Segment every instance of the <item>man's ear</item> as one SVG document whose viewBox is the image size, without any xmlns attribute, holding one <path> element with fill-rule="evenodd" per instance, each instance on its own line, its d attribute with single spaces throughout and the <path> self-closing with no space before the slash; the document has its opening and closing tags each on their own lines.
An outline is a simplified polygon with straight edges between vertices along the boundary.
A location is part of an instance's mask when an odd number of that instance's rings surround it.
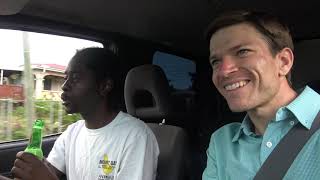
<svg viewBox="0 0 320 180">
<path fill-rule="evenodd" d="M 278 56 L 279 62 L 279 76 L 286 76 L 290 71 L 293 65 L 294 60 L 294 56 L 292 50 L 289 48 L 284 48 L 279 52 L 277 56 Z"/>
<path fill-rule="evenodd" d="M 113 88 L 114 87 L 114 83 L 113 80 L 109 79 L 104 80 L 102 83 L 101 83 L 99 88 L 99 92 L 101 96 L 105 96 L 110 93 L 110 92 Z"/>
</svg>

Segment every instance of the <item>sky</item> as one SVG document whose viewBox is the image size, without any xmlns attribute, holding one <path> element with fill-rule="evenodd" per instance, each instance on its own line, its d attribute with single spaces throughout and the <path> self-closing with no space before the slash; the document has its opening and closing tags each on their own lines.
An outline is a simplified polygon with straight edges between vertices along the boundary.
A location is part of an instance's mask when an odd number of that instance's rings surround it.
<svg viewBox="0 0 320 180">
<path fill-rule="evenodd" d="M 81 49 L 85 47 L 104 47 L 101 43 L 94 42 L 86 40 L 79 39 L 61 36 L 43 34 L 39 33 L 34 33 L 28 32 L 30 48 L 30 60 L 32 64 L 37 64 L 39 63 L 46 64 L 50 63 L 51 64 L 65 65 L 66 66 L 71 58 L 75 53 L 77 49 Z M 23 65 L 24 61 L 23 56 L 23 40 L 22 31 L 10 30 L 6 30 L 0 29 L 0 68 L 13 68 L 18 66 Z"/>
</svg>

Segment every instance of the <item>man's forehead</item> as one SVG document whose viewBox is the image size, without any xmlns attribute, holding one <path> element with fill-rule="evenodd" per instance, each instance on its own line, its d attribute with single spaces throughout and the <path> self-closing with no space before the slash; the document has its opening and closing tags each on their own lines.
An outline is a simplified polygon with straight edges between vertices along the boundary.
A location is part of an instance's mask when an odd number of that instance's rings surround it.
<svg viewBox="0 0 320 180">
<path fill-rule="evenodd" d="M 210 43 L 210 57 L 212 56 L 216 56 L 223 53 L 238 49 L 241 47 L 249 44 L 248 42 L 239 40 L 232 40 L 228 41 L 224 41 L 224 43 L 217 43 L 215 44 L 214 42 Z"/>
<path fill-rule="evenodd" d="M 86 69 L 84 65 L 76 62 L 71 62 L 71 60 L 65 71 L 65 73 L 77 73 L 81 72 L 86 71 Z"/>
<path fill-rule="evenodd" d="M 210 55 L 218 54 L 222 52 L 236 50 L 240 48 L 245 46 L 249 46 L 251 43 L 248 41 L 233 41 L 235 42 L 231 42 L 223 44 L 220 47 L 219 45 L 215 46 L 210 46 Z"/>
<path fill-rule="evenodd" d="M 219 30 L 211 36 L 210 43 L 210 54 L 219 54 L 220 51 L 223 51 L 228 48 L 234 39 L 228 38 L 228 36 L 224 29 L 221 29 Z"/>
<path fill-rule="evenodd" d="M 69 69 L 69 71 L 73 71 L 77 69 L 82 69 L 80 70 L 85 69 L 86 69 L 86 67 L 84 63 L 84 61 L 81 61 L 73 58 L 69 63 L 67 69 Z"/>
<path fill-rule="evenodd" d="M 214 33 L 211 37 L 209 51 L 210 49 L 210 55 L 218 54 L 225 51 L 238 48 L 242 46 L 249 45 L 251 42 L 252 38 L 257 38 L 257 33 L 254 28 L 254 27 L 245 23 L 241 23 L 241 24 L 234 25 L 223 28 Z"/>
</svg>

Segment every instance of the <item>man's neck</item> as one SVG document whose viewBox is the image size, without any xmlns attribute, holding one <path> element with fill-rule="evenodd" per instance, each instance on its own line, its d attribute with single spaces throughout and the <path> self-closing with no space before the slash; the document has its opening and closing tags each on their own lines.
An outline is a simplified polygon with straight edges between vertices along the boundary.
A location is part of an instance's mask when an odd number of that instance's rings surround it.
<svg viewBox="0 0 320 180">
<path fill-rule="evenodd" d="M 296 98 L 297 94 L 289 85 L 288 85 L 279 88 L 281 89 L 279 91 L 272 100 L 265 104 L 261 106 L 248 111 L 248 114 L 254 126 L 255 133 L 259 135 L 263 135 L 266 129 L 268 124 L 275 116 L 279 108 L 289 104 L 291 102 Z"/>
<path fill-rule="evenodd" d="M 105 126 L 111 122 L 116 117 L 119 112 L 118 110 L 113 110 L 104 106 L 101 106 L 99 107 L 93 111 L 87 113 L 83 113 L 81 114 L 85 121 L 85 124 L 88 129 L 97 129 Z"/>
</svg>

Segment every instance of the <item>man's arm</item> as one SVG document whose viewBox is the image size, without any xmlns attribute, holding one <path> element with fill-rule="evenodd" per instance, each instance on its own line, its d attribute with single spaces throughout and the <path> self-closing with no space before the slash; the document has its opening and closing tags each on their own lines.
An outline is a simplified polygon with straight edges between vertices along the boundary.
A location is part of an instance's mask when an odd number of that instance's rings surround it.
<svg viewBox="0 0 320 180">
<path fill-rule="evenodd" d="M 15 178 L 26 180 L 42 180 L 46 179 L 47 180 L 59 180 L 58 176 L 52 171 L 50 167 L 47 166 L 47 164 L 40 160 L 35 156 L 29 153 L 21 151 L 22 152 L 18 152 L 16 156 L 17 158 L 14 163 L 14 166 L 11 171 Z"/>
<path fill-rule="evenodd" d="M 49 163 L 45 158 L 44 161 L 45 165 L 49 168 L 51 172 L 55 174 L 59 179 L 63 176 L 66 175 L 60 171 L 55 167 Z"/>
<path fill-rule="evenodd" d="M 59 178 L 65 175 L 66 171 L 66 166 L 65 161 L 66 163 L 65 156 L 65 145 L 69 143 L 66 141 L 69 131 L 69 126 L 66 131 L 65 131 L 58 137 L 53 146 L 47 158 L 46 160 L 45 158 L 45 164 L 49 167 L 51 171 L 55 173 Z"/>
</svg>

